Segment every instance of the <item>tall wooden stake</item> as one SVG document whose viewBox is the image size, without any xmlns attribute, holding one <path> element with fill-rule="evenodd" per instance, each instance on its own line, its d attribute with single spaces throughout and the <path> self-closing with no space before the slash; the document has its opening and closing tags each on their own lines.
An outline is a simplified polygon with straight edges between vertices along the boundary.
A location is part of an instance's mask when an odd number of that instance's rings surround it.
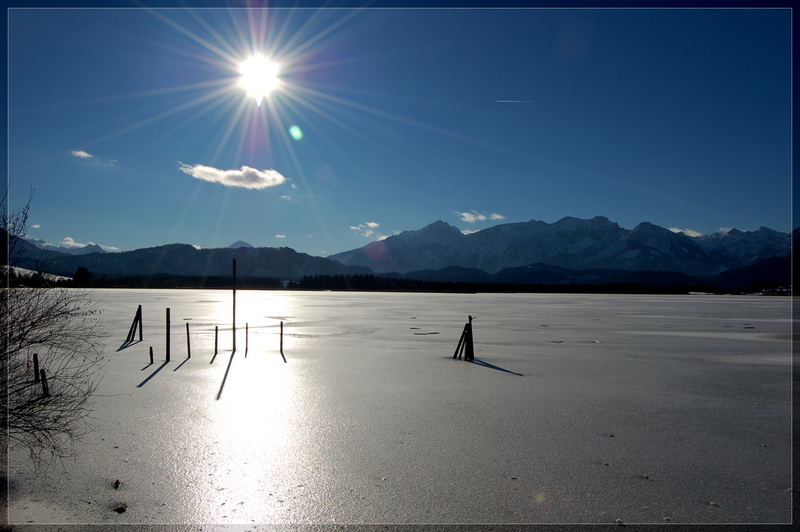
<svg viewBox="0 0 800 532">
<path fill-rule="evenodd" d="M 246 321 L 246 337 L 245 352 L 245 356 L 246 358 L 247 354 L 249 347 L 249 325 Z"/>
<path fill-rule="evenodd" d="M 169 362 L 170 360 L 170 308 L 166 308 L 166 361 Z"/>
<path fill-rule="evenodd" d="M 218 353 L 218 326 L 215 326 L 215 330 L 214 347 L 214 354 L 217 355 Z"/>
<path fill-rule="evenodd" d="M 138 315 L 139 338 L 139 342 L 143 340 L 143 325 L 142 310 L 142 306 L 140 305 L 139 304 L 137 313 Z"/>
<path fill-rule="evenodd" d="M 152 364 L 154 363 L 154 359 L 153 350 L 152 346 L 149 346 L 149 350 L 150 364 Z"/>
<path fill-rule="evenodd" d="M 280 324 L 280 353 L 283 354 L 283 321 L 281 321 Z"/>
<path fill-rule="evenodd" d="M 191 358 L 190 336 L 189 325 L 189 324 L 187 321 L 186 326 L 186 330 L 187 350 L 187 358 Z"/>
<path fill-rule="evenodd" d="M 236 349 L 236 261 L 235 257 L 232 261 L 232 270 L 233 304 L 233 317 L 232 321 L 233 323 L 232 332 L 233 336 L 232 341 L 232 349 L 235 353 Z"/>
</svg>

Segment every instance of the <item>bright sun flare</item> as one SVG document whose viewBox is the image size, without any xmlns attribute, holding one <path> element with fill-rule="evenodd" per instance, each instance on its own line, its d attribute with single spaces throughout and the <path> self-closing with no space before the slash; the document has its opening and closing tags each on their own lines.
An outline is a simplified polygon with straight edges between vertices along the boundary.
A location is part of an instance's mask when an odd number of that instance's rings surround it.
<svg viewBox="0 0 800 532">
<path fill-rule="evenodd" d="M 280 85 L 280 81 L 278 77 L 279 66 L 262 55 L 256 54 L 247 59 L 239 65 L 239 71 L 241 75 L 238 85 L 247 92 L 248 96 L 254 97 L 258 106 L 260 106 L 263 98 L 267 97 L 270 93 Z"/>
</svg>

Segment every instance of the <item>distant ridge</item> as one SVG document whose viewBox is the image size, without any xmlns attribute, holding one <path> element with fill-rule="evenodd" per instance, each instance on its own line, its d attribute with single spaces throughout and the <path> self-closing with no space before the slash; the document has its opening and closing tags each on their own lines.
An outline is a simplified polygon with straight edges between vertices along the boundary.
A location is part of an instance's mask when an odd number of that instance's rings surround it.
<svg viewBox="0 0 800 532">
<path fill-rule="evenodd" d="M 204 277 L 209 276 L 231 276 L 231 259 L 237 258 L 237 274 L 243 278 L 267 277 L 286 280 L 299 279 L 306 275 L 364 274 L 371 271 L 367 268 L 356 266 L 346 266 L 336 261 L 297 252 L 290 248 L 256 248 L 250 247 L 199 249 L 187 244 L 172 244 L 117 253 L 97 253 L 76 256 L 36 248 L 24 240 L 12 237 L 12 253 L 10 258 L 13 265 L 59 275 L 72 276 L 79 266 L 86 267 L 94 275 L 103 275 L 112 277 L 129 276 L 155 276 L 159 275 Z"/>
<path fill-rule="evenodd" d="M 552 223 L 535 220 L 526 222 L 501 224 L 466 235 L 456 228 L 440 220 L 415 231 L 406 231 L 359 248 L 328 256 L 347 265 L 358 265 L 368 267 L 379 273 L 438 270 L 449 267 L 480 269 L 492 275 L 506 268 L 524 267 L 533 264 L 543 264 L 576 270 L 593 269 L 611 269 L 631 271 L 671 271 L 694 275 L 712 275 L 728 269 L 740 268 L 766 258 L 785 256 L 790 253 L 791 241 L 789 235 L 763 227 L 756 231 L 731 231 L 693 238 L 644 221 L 628 231 L 602 215 L 589 219 L 566 217 Z"/>
<path fill-rule="evenodd" d="M 246 242 L 241 240 L 237 240 L 229 246 L 227 247 L 232 248 L 253 248 L 255 247 Z"/>
</svg>

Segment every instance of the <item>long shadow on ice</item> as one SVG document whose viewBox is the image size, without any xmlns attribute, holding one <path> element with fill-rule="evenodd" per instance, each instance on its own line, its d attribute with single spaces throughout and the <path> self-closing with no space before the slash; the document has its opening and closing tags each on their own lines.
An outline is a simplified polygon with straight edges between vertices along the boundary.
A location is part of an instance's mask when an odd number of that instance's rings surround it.
<svg viewBox="0 0 800 532">
<path fill-rule="evenodd" d="M 236 352 L 234 349 L 231 353 L 229 361 L 222 381 L 216 398 L 218 400 L 221 398 L 222 394 L 232 362 Z"/>
<path fill-rule="evenodd" d="M 141 340 L 135 340 L 133 341 L 127 342 L 127 341 L 122 343 L 120 347 L 116 350 L 118 352 L 123 350 L 131 346 L 141 342 Z"/>
<path fill-rule="evenodd" d="M 139 384 L 138 383 L 137 387 L 142 387 L 159 372 L 170 362 L 168 361 L 164 361 L 161 366 L 160 366 Z"/>
<path fill-rule="evenodd" d="M 174 372 L 181 368 L 184 364 L 190 360 L 191 359 L 187 357 L 186 359 L 174 369 L 173 368 L 173 372 Z"/>
<path fill-rule="evenodd" d="M 475 364 L 504 372 L 509 373 L 520 376 L 525 376 L 521 373 L 518 373 L 486 362 L 477 358 L 476 358 L 471 362 Z"/>
</svg>

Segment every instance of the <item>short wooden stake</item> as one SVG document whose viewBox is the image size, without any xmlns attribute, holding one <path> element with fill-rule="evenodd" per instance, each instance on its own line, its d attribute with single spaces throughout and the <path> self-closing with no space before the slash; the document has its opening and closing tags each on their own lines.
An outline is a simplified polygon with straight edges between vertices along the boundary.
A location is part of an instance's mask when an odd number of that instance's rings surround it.
<svg viewBox="0 0 800 532">
<path fill-rule="evenodd" d="M 149 350 L 150 364 L 153 364 L 154 362 L 154 358 L 152 345 L 151 347 L 150 345 Z"/>
<path fill-rule="evenodd" d="M 214 349 L 214 354 L 217 355 L 218 353 L 218 326 L 215 326 L 215 330 Z"/>
<path fill-rule="evenodd" d="M 166 361 L 169 362 L 170 360 L 170 308 L 166 308 Z"/>
<path fill-rule="evenodd" d="M 43 396 L 45 397 L 49 397 L 50 395 L 49 388 L 46 376 L 45 370 L 41 368 L 40 372 L 42 388 L 43 388 Z"/>
<path fill-rule="evenodd" d="M 36 383 L 40 382 L 39 367 L 39 363 L 38 354 L 34 353 L 33 355 L 34 375 L 34 379 Z"/>
<path fill-rule="evenodd" d="M 187 321 L 186 325 L 186 329 L 187 349 L 187 358 L 191 358 L 190 337 L 189 323 Z"/>
</svg>

